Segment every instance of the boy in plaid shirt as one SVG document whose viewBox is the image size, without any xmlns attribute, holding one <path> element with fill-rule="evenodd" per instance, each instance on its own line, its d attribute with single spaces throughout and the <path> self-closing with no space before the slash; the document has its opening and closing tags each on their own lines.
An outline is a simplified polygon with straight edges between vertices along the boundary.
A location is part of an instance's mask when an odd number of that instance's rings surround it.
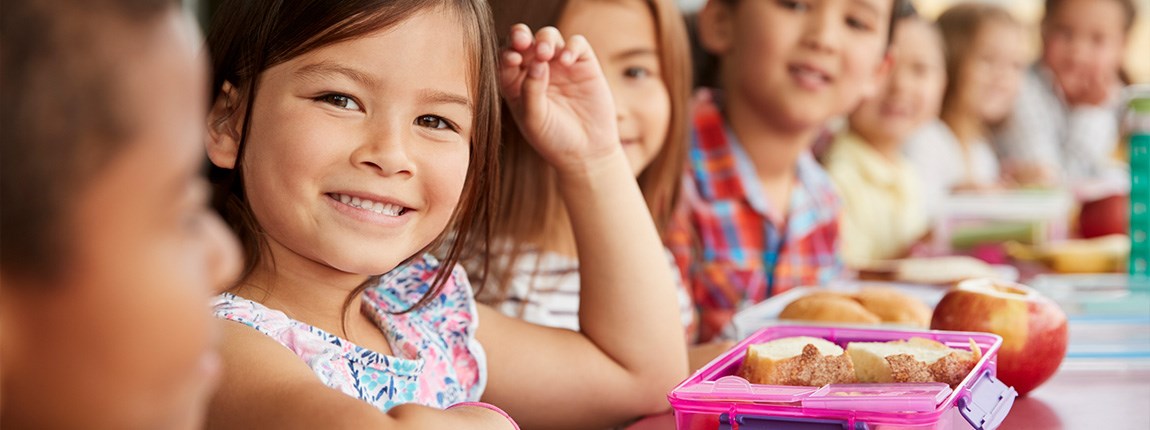
<svg viewBox="0 0 1150 430">
<path fill-rule="evenodd" d="M 843 266 L 838 253 L 839 201 L 830 179 L 810 154 L 810 147 L 829 119 L 849 112 L 862 99 L 874 93 L 890 62 L 886 53 L 892 19 L 902 9 L 900 0 L 828 0 L 814 3 L 782 1 L 710 0 L 699 14 L 699 39 L 705 50 L 719 58 L 719 83 L 723 90 L 703 93 L 697 101 L 688 156 L 689 172 L 684 179 L 684 200 L 669 232 L 668 241 L 700 312 L 700 341 L 712 340 L 738 310 L 799 285 L 821 285 L 839 276 Z"/>
</svg>

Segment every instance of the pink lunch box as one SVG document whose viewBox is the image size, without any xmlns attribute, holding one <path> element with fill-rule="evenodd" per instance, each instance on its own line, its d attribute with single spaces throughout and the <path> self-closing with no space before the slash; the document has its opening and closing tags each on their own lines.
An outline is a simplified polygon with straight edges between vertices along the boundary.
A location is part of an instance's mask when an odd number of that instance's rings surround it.
<svg viewBox="0 0 1150 430">
<path fill-rule="evenodd" d="M 750 430 L 754 429 L 817 430 L 995 429 L 1009 412 L 1017 395 L 1015 390 L 996 379 L 996 356 L 1003 340 L 998 335 L 986 333 L 938 331 L 892 330 L 782 325 L 759 330 L 713 361 L 676 387 L 668 396 L 674 409 L 677 428 L 681 430 L 692 429 Z M 793 336 L 821 337 L 846 348 L 848 342 L 882 342 L 917 337 L 931 339 L 956 349 L 970 350 L 970 340 L 974 341 L 983 353 L 982 358 L 956 389 L 940 383 L 918 384 L 833 384 L 822 387 L 777 386 L 751 384 L 735 374 L 745 355 L 748 345 Z"/>
</svg>

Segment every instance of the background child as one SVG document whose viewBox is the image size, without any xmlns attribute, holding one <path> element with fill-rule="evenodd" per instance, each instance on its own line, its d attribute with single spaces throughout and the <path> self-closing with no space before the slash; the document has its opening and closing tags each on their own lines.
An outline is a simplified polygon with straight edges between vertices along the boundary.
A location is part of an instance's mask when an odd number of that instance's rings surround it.
<svg viewBox="0 0 1150 430">
<path fill-rule="evenodd" d="M 680 267 L 692 286 L 696 303 L 701 312 L 701 339 L 706 340 L 717 334 L 737 310 L 795 286 L 819 284 L 837 277 L 841 267 L 837 253 L 839 203 L 829 179 L 811 156 L 808 149 L 826 121 L 853 109 L 861 99 L 874 92 L 883 71 L 894 1 L 883 0 L 780 1 L 712 0 L 698 14 L 699 39 L 706 50 L 720 58 L 719 78 L 723 92 L 697 106 L 688 156 L 691 172 L 686 178 L 683 213 L 670 239 Z"/>
<path fill-rule="evenodd" d="M 612 91 L 623 147 L 658 228 L 667 224 L 678 193 L 684 159 L 687 128 L 686 115 L 690 86 L 688 47 L 682 18 L 672 2 L 661 0 L 598 0 L 571 2 L 564 0 L 508 0 L 492 2 L 497 29 L 522 21 L 534 29 L 554 24 L 562 33 L 584 35 L 596 51 Z M 568 219 L 556 181 L 555 172 L 524 139 L 512 123 L 503 129 L 501 205 L 496 214 L 503 222 L 495 224 L 496 249 L 505 251 L 496 260 L 491 283 L 483 292 L 488 301 L 507 314 L 541 325 L 579 330 L 579 268 L 571 225 L 556 221 Z M 681 282 L 677 282 L 682 322 L 688 328 L 693 321 L 693 308 Z M 726 345 L 695 348 L 691 363 L 702 364 L 715 357 Z"/>
<path fill-rule="evenodd" d="M 1001 177 L 998 160 L 990 141 L 992 128 L 1000 123 L 1008 116 L 1018 89 L 1025 60 L 1023 28 L 1007 10 L 995 5 L 980 3 L 963 3 L 948 9 L 937 19 L 946 47 L 947 74 L 949 79 L 944 98 L 941 116 L 956 140 L 924 140 L 908 147 L 908 154 L 917 166 L 931 166 L 932 178 L 943 182 L 945 188 L 952 190 L 982 190 L 1001 187 Z"/>
<path fill-rule="evenodd" d="M 251 0 L 223 4 L 209 36 L 218 92 L 213 109 L 208 150 L 221 185 L 218 203 L 241 236 L 252 263 L 243 281 L 217 301 L 216 315 L 242 324 L 227 324 L 223 349 L 227 373 L 212 407 L 211 424 L 227 427 L 278 426 L 329 427 L 338 422 L 367 427 L 402 424 L 424 428 L 474 428 L 508 425 L 501 417 L 479 408 L 432 410 L 481 398 L 505 408 L 518 420 L 531 427 L 603 427 L 666 408 L 665 392 L 685 376 L 686 354 L 674 294 L 659 239 L 621 146 L 608 86 L 585 38 L 564 39 L 553 27 L 532 34 L 524 25 L 514 28 L 500 68 L 495 69 L 495 42 L 485 1 L 289 2 L 276 8 Z M 568 207 L 583 273 L 581 333 L 532 325 L 474 303 L 465 272 L 455 266 L 466 248 L 483 248 L 492 220 L 498 112 L 497 77 L 524 137 L 556 171 L 561 194 Z M 453 240 L 441 263 L 426 253 L 449 235 Z M 640 274 L 631 267 L 652 267 Z"/>
<path fill-rule="evenodd" d="M 1027 71 L 1011 116 L 998 135 L 1006 167 L 1019 182 L 1072 187 L 1082 200 L 1092 200 L 1112 194 L 1128 192 L 1128 174 L 1116 168 L 1113 158 L 1118 140 L 1119 92 L 1122 85 L 1121 67 L 1127 36 L 1134 22 L 1135 8 L 1133 0 L 1047 0 L 1041 26 L 1043 46 L 1042 58 Z"/>
<path fill-rule="evenodd" d="M 202 165 L 202 123 L 204 116 L 205 64 L 197 57 L 198 33 L 175 1 L 41 1 L 5 2 L 0 17 L 1 92 L 8 101 L 0 110 L 0 312 L 3 385 L 0 422 L 4 428 L 202 429 L 204 411 L 219 369 L 207 305 L 209 297 L 235 278 L 239 268 L 236 241 L 208 207 L 206 182 L 197 174 Z"/>
<path fill-rule="evenodd" d="M 843 213 L 841 226 L 842 254 L 847 265 L 858 268 L 874 261 L 904 257 L 912 246 L 927 234 L 928 220 L 920 176 L 901 151 L 906 138 L 921 126 L 937 117 L 946 83 L 945 65 L 941 37 L 933 24 L 917 16 L 909 7 L 896 23 L 893 40 L 890 50 L 894 65 L 877 95 L 864 101 L 849 117 L 849 129 L 839 135 L 827 155 L 826 168 L 836 185 L 843 202 Z"/>
</svg>

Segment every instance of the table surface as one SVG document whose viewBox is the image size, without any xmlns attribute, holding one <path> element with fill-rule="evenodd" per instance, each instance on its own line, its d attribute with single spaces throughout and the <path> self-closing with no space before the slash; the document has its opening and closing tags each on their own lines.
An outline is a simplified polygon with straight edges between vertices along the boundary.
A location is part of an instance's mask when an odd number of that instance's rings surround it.
<svg viewBox="0 0 1150 430">
<path fill-rule="evenodd" d="M 1030 393 L 1028 397 L 1018 399 L 1000 428 L 1005 430 L 1020 429 L 1038 429 L 1049 430 L 1072 429 L 1143 430 L 1150 429 L 1150 362 L 1130 360 L 1107 360 L 1089 361 L 1067 360 L 1052 379 Z"/>
</svg>

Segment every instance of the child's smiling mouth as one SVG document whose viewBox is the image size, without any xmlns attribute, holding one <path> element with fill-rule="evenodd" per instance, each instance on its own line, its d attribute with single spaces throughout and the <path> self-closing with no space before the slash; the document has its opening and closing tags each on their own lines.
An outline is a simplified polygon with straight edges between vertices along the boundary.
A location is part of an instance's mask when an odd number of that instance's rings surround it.
<svg viewBox="0 0 1150 430">
<path fill-rule="evenodd" d="M 792 64 L 787 67 L 788 72 L 791 76 L 802 88 L 810 90 L 817 90 L 830 85 L 833 80 L 829 74 L 821 69 L 807 64 Z"/>
<path fill-rule="evenodd" d="M 339 193 L 327 193 L 328 197 L 341 203 L 355 208 L 370 211 L 377 214 L 395 217 L 401 216 L 407 212 L 409 208 L 397 204 L 381 202 Z"/>
</svg>

